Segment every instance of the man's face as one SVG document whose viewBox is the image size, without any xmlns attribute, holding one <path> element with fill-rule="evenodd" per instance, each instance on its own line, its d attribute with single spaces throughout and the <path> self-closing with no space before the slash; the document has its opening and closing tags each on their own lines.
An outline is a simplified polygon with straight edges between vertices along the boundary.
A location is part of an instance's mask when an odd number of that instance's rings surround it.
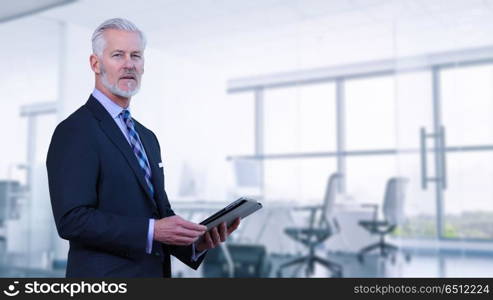
<svg viewBox="0 0 493 300">
<path fill-rule="evenodd" d="M 141 39 L 137 32 L 130 32 L 110 29 L 104 32 L 104 37 L 106 42 L 100 62 L 100 74 L 103 85 L 112 93 L 120 97 L 129 98 L 137 93 L 139 89 L 142 75 L 144 71 L 144 59 Z"/>
</svg>

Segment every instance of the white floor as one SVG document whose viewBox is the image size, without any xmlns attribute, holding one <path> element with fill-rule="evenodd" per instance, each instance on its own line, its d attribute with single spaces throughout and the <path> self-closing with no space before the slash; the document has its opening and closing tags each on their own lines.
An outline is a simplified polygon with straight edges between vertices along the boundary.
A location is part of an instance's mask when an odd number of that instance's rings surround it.
<svg viewBox="0 0 493 300">
<path fill-rule="evenodd" d="M 493 277 L 493 255 L 465 255 L 437 253 L 431 254 L 421 254 L 415 253 L 411 255 L 411 259 L 408 263 L 402 255 L 398 255 L 394 263 L 389 259 L 384 259 L 374 255 L 367 256 L 362 264 L 359 262 L 355 254 L 338 253 L 326 255 L 327 258 L 342 265 L 343 267 L 343 277 L 486 277 L 490 278 Z M 0 277 L 64 277 L 64 270 L 49 271 L 43 270 L 31 270 L 4 265 L 0 265 Z M 196 271 L 189 268 L 178 261 L 174 259 L 173 264 L 173 272 L 175 277 L 202 277 L 201 268 Z M 288 256 L 270 255 L 269 260 L 272 265 L 270 277 L 276 277 L 277 269 L 280 264 L 292 258 Z M 285 270 L 283 277 L 305 277 L 303 268 L 297 268 L 293 267 Z M 309 277 L 332 277 L 329 271 L 320 266 L 316 266 L 314 274 Z"/>
<path fill-rule="evenodd" d="M 363 263 L 359 262 L 355 254 L 329 254 L 327 258 L 342 265 L 343 267 L 343 277 L 493 277 L 493 255 L 463 255 L 438 253 L 432 254 L 411 254 L 411 261 L 406 261 L 403 255 L 398 254 L 394 263 L 389 259 L 385 259 L 375 255 L 366 256 Z M 317 266 L 314 273 L 311 277 L 331 277 L 330 272 L 321 266 Z M 302 269 L 295 275 L 289 272 L 294 272 L 295 268 L 286 271 L 286 277 L 305 277 Z M 276 266 L 289 258 L 277 258 Z M 274 272 L 271 276 L 275 276 Z"/>
</svg>

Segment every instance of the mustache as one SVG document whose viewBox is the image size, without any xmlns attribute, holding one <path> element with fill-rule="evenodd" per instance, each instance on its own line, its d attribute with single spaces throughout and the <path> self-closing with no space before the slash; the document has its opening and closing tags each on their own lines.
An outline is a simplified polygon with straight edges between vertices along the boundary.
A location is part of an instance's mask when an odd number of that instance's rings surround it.
<svg viewBox="0 0 493 300">
<path fill-rule="evenodd" d="M 129 72 L 125 72 L 119 77 L 120 79 L 124 78 L 129 79 L 135 79 L 135 81 L 138 77 L 138 75 L 136 71 L 131 71 Z"/>
</svg>

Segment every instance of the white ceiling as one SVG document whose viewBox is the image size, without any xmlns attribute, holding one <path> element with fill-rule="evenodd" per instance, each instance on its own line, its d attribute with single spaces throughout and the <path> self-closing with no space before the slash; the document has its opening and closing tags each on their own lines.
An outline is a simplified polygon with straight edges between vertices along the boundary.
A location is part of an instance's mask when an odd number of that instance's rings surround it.
<svg viewBox="0 0 493 300">
<path fill-rule="evenodd" d="M 476 46 L 482 44 L 493 44 L 493 0 L 247 0 L 148 0 L 144 1 L 126 0 L 78 0 L 77 2 L 43 12 L 37 15 L 43 18 L 62 20 L 82 26 L 92 30 L 104 20 L 114 17 L 123 17 L 132 20 L 147 34 L 150 47 L 178 52 L 183 55 L 190 51 L 196 54 L 198 49 L 203 52 L 216 52 L 226 44 L 238 46 L 233 50 L 242 52 L 239 42 L 248 41 L 252 45 L 260 45 L 284 39 L 296 39 L 295 44 L 314 43 L 318 40 L 324 39 L 328 41 L 324 46 L 329 47 L 335 43 L 344 44 L 346 48 L 367 46 L 371 48 L 373 42 L 391 47 L 393 43 L 399 43 L 416 52 L 442 50 L 446 48 Z M 436 41 L 442 37 L 444 41 Z"/>
<path fill-rule="evenodd" d="M 480 11 L 493 18 L 493 0 L 248 0 L 148 0 L 144 1 L 126 0 L 80 0 L 75 3 L 41 13 L 41 15 L 66 21 L 90 28 L 93 28 L 107 18 L 120 16 L 129 18 L 148 32 L 157 31 L 164 37 L 179 32 L 190 37 L 199 37 L 233 35 L 238 32 L 263 30 L 274 26 L 299 25 L 317 20 L 329 28 L 342 28 L 349 25 L 387 22 L 412 18 L 421 19 L 438 19 L 446 22 L 449 14 L 455 19 L 456 15 L 467 17 Z"/>
<path fill-rule="evenodd" d="M 0 13 L 0 22 L 4 22 L 12 20 L 20 17 L 29 15 L 38 12 L 61 5 L 69 3 L 76 0 L 21 0 L 19 1 L 4 1 L 1 8 Z"/>
</svg>

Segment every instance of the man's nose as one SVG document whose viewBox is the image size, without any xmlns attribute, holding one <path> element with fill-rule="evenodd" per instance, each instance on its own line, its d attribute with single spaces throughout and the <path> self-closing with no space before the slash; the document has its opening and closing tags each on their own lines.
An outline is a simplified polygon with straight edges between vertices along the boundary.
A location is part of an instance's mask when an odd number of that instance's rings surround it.
<svg viewBox="0 0 493 300">
<path fill-rule="evenodd" d="M 135 64 L 133 60 L 129 57 L 126 57 L 125 61 L 124 62 L 124 68 L 130 69 L 134 69 L 135 68 Z"/>
</svg>

